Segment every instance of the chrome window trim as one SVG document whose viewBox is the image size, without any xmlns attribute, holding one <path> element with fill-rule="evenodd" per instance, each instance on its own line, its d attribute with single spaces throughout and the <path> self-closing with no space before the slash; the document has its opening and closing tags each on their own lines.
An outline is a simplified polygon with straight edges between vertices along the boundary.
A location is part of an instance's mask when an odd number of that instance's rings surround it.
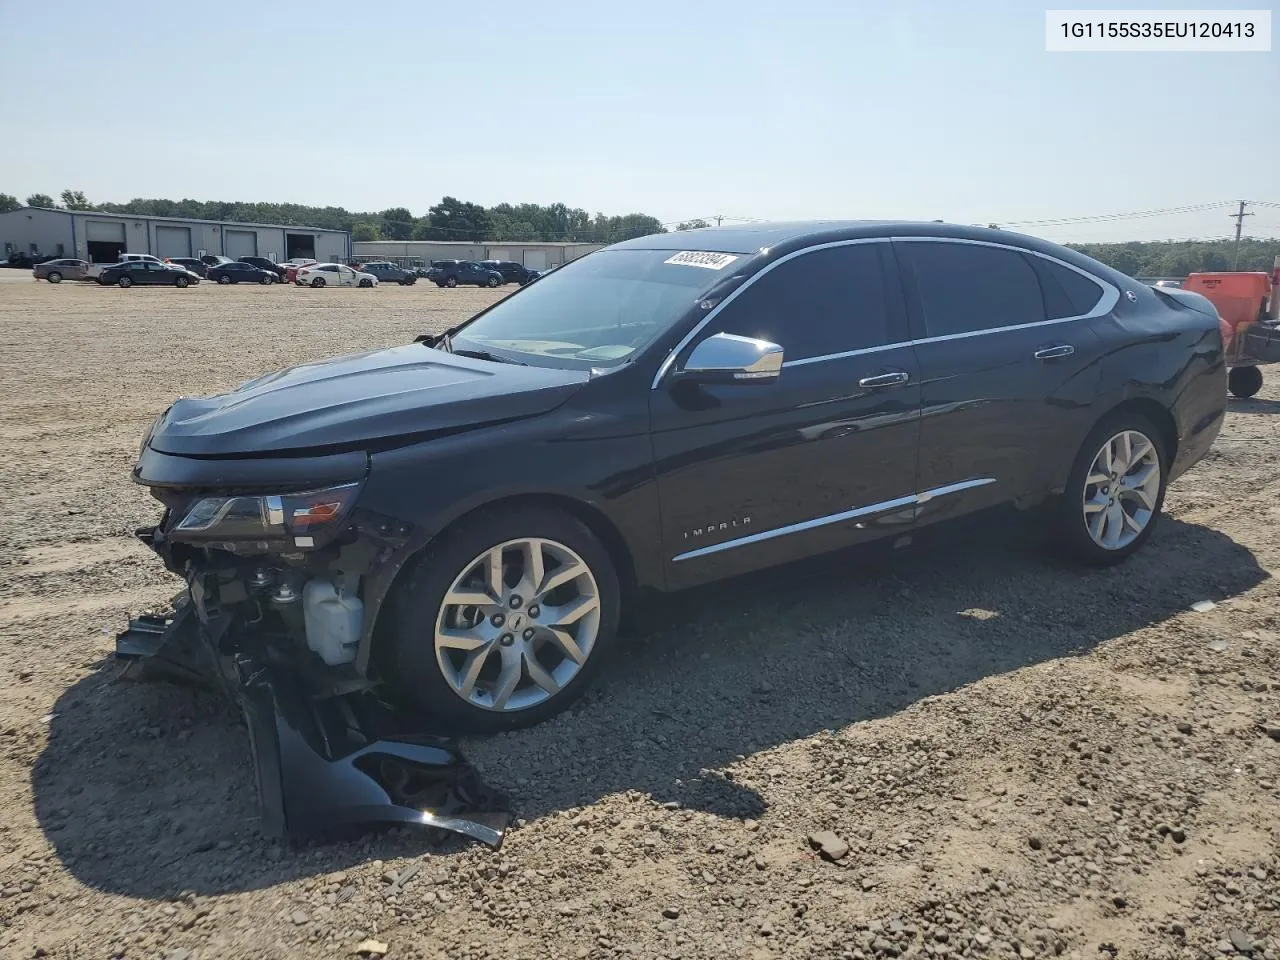
<svg viewBox="0 0 1280 960">
<path fill-rule="evenodd" d="M 922 345 L 1098 318 L 1111 312 L 1119 301 L 1121 293 L 1115 285 L 1083 269 L 1051 255 L 1014 244 L 972 239 L 921 235 L 865 238 L 836 241 L 807 247 L 793 252 L 764 267 L 715 307 L 684 336 L 668 354 L 653 378 L 650 390 L 656 390 L 680 353 L 721 311 L 762 277 L 780 265 L 805 254 L 831 248 L 868 243 L 939 242 L 985 246 L 1039 257 L 1075 272 L 1099 285 L 1102 291 L 1100 299 L 1088 313 L 1068 317 L 895 342 L 883 345 L 788 361 L 784 360 L 785 368 L 876 353 L 908 346 L 913 347 Z"/>
<path fill-rule="evenodd" d="M 937 497 L 983 486 L 997 482 L 996 478 L 984 477 L 954 483 L 919 493 L 873 504 L 760 532 L 720 543 L 699 548 L 674 556 L 672 562 L 696 558 L 712 554 L 843 521 L 907 506 L 927 503 Z"/>
</svg>

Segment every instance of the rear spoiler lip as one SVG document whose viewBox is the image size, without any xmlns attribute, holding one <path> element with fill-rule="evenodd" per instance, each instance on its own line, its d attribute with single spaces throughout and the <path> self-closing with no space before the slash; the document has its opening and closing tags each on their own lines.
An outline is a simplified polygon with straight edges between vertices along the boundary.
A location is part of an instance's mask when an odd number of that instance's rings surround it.
<svg viewBox="0 0 1280 960">
<path fill-rule="evenodd" d="M 1152 287 L 1156 294 L 1167 298 L 1178 304 L 1215 319 L 1220 319 L 1217 309 L 1209 299 L 1200 294 L 1180 288 L 1170 287 Z"/>
</svg>

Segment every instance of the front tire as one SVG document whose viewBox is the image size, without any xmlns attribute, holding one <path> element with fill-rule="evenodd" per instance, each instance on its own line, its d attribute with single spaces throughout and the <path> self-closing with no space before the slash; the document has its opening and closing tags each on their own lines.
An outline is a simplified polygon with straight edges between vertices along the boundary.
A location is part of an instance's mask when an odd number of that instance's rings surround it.
<svg viewBox="0 0 1280 960">
<path fill-rule="evenodd" d="M 1105 419 L 1089 435 L 1078 454 L 1058 504 L 1057 539 L 1061 547 L 1077 559 L 1092 565 L 1105 566 L 1119 563 L 1141 548 L 1157 525 L 1166 490 L 1170 458 L 1162 435 L 1148 419 L 1136 413 L 1124 413 Z"/>
<path fill-rule="evenodd" d="M 500 282 L 497 278 L 491 277 L 486 281 L 486 286 L 490 288 L 495 288 L 499 286 Z"/>
<path fill-rule="evenodd" d="M 1246 366 L 1231 368 L 1228 374 L 1228 389 L 1232 396 L 1243 399 L 1251 398 L 1261 390 L 1263 382 L 1262 372 L 1255 366 Z"/>
<path fill-rule="evenodd" d="M 364 288 L 369 288 L 373 286 L 373 281 L 366 279 L 360 279 L 358 286 Z"/>
<path fill-rule="evenodd" d="M 189 280 L 187 277 L 179 275 L 175 280 L 175 286 L 178 288 L 186 288 L 189 284 Z"/>
<path fill-rule="evenodd" d="M 60 283 L 63 278 L 61 273 L 56 271 L 51 271 L 46 278 L 49 283 Z"/>
<path fill-rule="evenodd" d="M 462 522 L 422 555 L 394 591 L 379 633 L 379 650 L 390 662 L 390 674 L 401 695 L 447 723 L 451 732 L 495 733 L 536 724 L 564 710 L 585 691 L 615 641 L 620 608 L 619 580 L 607 551 L 586 525 L 559 510 L 521 505 L 477 515 Z"/>
<path fill-rule="evenodd" d="M 260 278 L 260 285 L 269 285 L 273 282 L 271 276 L 267 274 L 263 274 Z"/>
</svg>

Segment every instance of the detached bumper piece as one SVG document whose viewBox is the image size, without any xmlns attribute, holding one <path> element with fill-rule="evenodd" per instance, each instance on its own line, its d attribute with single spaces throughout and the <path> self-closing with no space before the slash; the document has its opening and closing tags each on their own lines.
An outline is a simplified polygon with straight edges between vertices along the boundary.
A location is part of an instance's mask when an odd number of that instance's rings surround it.
<svg viewBox="0 0 1280 960">
<path fill-rule="evenodd" d="M 416 824 L 462 834 L 497 848 L 511 819 L 502 798 L 484 785 L 463 758 L 436 738 L 402 731 L 397 717 L 369 693 L 314 697 L 298 672 L 279 665 L 259 662 L 244 653 L 222 654 L 189 602 L 180 602 L 172 616 L 135 618 L 117 638 L 116 657 L 133 663 L 139 679 L 162 678 L 217 684 L 220 680 L 240 706 L 248 727 L 264 835 L 297 841 L 347 828 L 383 824 Z"/>
</svg>

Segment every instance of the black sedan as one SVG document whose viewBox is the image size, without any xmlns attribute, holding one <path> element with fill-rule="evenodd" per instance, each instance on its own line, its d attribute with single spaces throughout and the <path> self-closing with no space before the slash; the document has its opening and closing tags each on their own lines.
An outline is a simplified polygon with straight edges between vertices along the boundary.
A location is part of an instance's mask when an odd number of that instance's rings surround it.
<svg viewBox="0 0 1280 960">
<path fill-rule="evenodd" d="M 203 278 L 207 276 L 207 272 L 209 265 L 199 258 L 191 257 L 173 257 L 166 260 L 167 263 L 182 267 Z"/>
<path fill-rule="evenodd" d="M 265 285 L 279 282 L 279 275 L 274 271 L 270 271 L 257 266 L 239 261 L 231 261 L 207 268 L 206 278 L 219 284 L 246 283 L 257 283 Z"/>
<path fill-rule="evenodd" d="M 497 271 L 502 277 L 504 282 L 514 282 L 522 286 L 539 277 L 539 272 L 531 269 L 518 262 L 501 260 L 484 260 L 479 262 L 482 266 Z"/>
<path fill-rule="evenodd" d="M 98 277 L 98 283 L 104 285 L 117 285 L 123 288 L 139 285 L 153 285 L 172 286 L 183 288 L 200 282 L 200 277 L 182 267 L 150 261 L 133 261 L 112 265 L 103 269 Z"/>
<path fill-rule="evenodd" d="M 1009 504 L 1050 521 L 1057 545 L 1085 564 L 1116 565 L 1144 546 L 1158 523 L 1167 486 L 1205 455 L 1220 430 L 1226 406 L 1226 369 L 1218 315 L 1206 298 L 1182 290 L 1155 290 L 1070 249 L 1005 231 L 931 223 L 869 221 L 712 229 L 634 239 L 567 263 L 442 335 L 265 375 L 221 396 L 178 399 L 149 430 L 132 475 L 166 506 L 159 526 L 141 535 L 190 586 L 196 616 L 220 637 L 222 656 L 270 657 L 311 675 L 325 663 L 342 686 L 354 675 L 428 711 L 454 730 L 504 730 L 546 719 L 580 696 L 615 644 L 622 610 L 651 592 L 682 589 Z"/>
</svg>

